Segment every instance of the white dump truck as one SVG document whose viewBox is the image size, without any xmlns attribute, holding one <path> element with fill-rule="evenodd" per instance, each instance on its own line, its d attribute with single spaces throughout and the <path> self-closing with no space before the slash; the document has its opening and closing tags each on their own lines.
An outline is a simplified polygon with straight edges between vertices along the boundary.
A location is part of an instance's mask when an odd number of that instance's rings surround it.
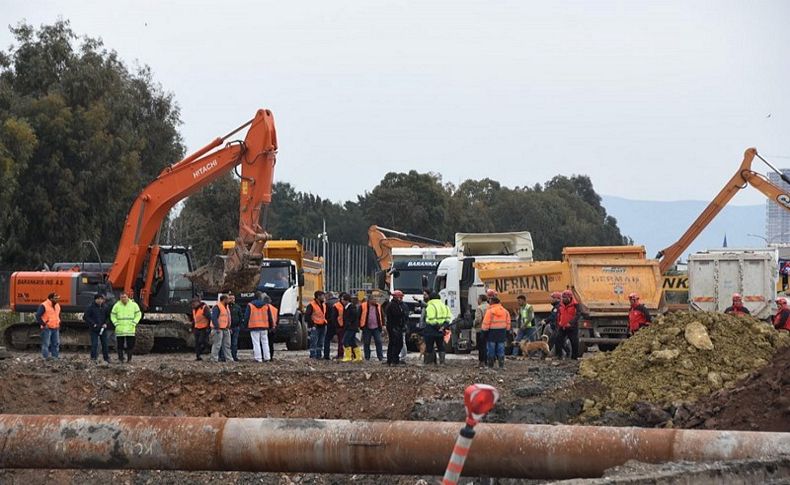
<svg viewBox="0 0 790 485">
<path fill-rule="evenodd" d="M 692 311 L 723 311 L 732 304 L 732 293 L 741 293 L 744 304 L 755 318 L 766 319 L 771 317 L 779 275 L 778 266 L 778 252 L 776 248 L 754 249 L 734 249 L 725 248 L 703 251 L 689 256 L 688 264 L 689 304 Z"/>
</svg>

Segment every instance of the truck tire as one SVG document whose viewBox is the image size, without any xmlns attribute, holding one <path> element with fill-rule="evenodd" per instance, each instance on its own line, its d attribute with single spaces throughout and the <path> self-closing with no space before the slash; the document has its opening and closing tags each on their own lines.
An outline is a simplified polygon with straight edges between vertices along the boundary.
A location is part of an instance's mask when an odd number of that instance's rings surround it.
<svg viewBox="0 0 790 485">
<path fill-rule="evenodd" d="M 309 347 L 309 343 L 308 338 L 309 334 L 307 324 L 303 321 L 300 320 L 301 338 L 301 343 L 300 350 L 307 350 Z"/>
<path fill-rule="evenodd" d="M 154 329 L 147 325 L 141 325 L 136 328 L 135 335 L 135 343 L 133 353 L 135 355 L 145 355 L 150 353 L 154 346 Z"/>
<path fill-rule="evenodd" d="M 289 338 L 286 343 L 287 350 L 292 351 L 302 350 L 303 331 L 302 322 L 298 320 L 293 333 Z"/>
</svg>

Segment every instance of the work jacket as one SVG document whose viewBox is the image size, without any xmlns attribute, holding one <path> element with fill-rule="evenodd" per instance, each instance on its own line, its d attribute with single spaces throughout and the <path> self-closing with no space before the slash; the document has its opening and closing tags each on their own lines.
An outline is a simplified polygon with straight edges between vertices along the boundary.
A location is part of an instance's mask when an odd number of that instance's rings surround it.
<svg viewBox="0 0 790 485">
<path fill-rule="evenodd" d="M 438 298 L 435 298 L 428 301 L 425 312 L 425 321 L 426 325 L 434 327 L 450 323 L 452 316 L 450 309 Z"/>
<path fill-rule="evenodd" d="M 36 320 L 39 324 L 44 326 L 48 329 L 53 330 L 59 329 L 61 321 L 60 315 L 61 313 L 61 307 L 59 303 L 55 303 L 53 304 L 51 300 L 46 299 L 39 307 L 36 313 Z"/>
<path fill-rule="evenodd" d="M 391 330 L 399 332 L 406 332 L 408 325 L 408 318 L 409 312 L 408 308 L 404 302 L 393 299 L 387 306 L 386 311 L 386 315 L 387 327 Z"/>
<path fill-rule="evenodd" d="M 641 327 L 648 326 L 652 321 L 652 317 L 644 304 L 632 305 L 629 312 L 629 332 L 632 334 L 636 333 Z"/>
<path fill-rule="evenodd" d="M 83 314 L 83 320 L 87 323 L 89 330 L 99 333 L 104 325 L 106 325 L 109 319 L 109 315 L 110 309 L 106 303 L 99 305 L 93 302 L 88 307 Z"/>
<path fill-rule="evenodd" d="M 237 303 L 233 303 L 228 305 L 228 309 L 230 313 L 231 319 L 231 329 L 241 328 L 244 317 L 244 311 L 242 307 Z"/>
<path fill-rule="evenodd" d="M 212 310 L 211 315 L 211 319 L 214 329 L 219 330 L 227 330 L 230 326 L 230 313 L 226 305 L 220 302 L 218 302 L 216 306 Z"/>
<path fill-rule="evenodd" d="M 783 330 L 790 331 L 790 308 L 784 307 L 778 309 L 776 314 L 773 319 L 774 327 L 778 330 Z"/>
<path fill-rule="evenodd" d="M 252 331 L 256 330 L 271 329 L 276 327 L 278 320 L 278 309 L 273 305 L 267 304 L 260 300 L 254 300 L 248 304 L 245 312 L 244 321 L 247 327 Z"/>
<path fill-rule="evenodd" d="M 730 314 L 738 316 L 750 315 L 750 311 L 745 306 L 741 305 L 737 306 L 733 305 L 724 310 L 724 314 Z"/>
<path fill-rule="evenodd" d="M 369 309 L 369 301 L 364 301 L 360 306 L 360 312 L 359 325 L 361 329 L 367 328 L 367 324 Z M 379 325 L 378 329 L 379 328 L 383 328 L 385 326 L 382 312 L 381 305 L 375 304 L 374 305 L 376 312 Z"/>
<path fill-rule="evenodd" d="M 203 330 L 209 328 L 211 320 L 211 313 L 208 307 L 205 303 L 201 303 L 201 306 L 196 309 L 193 309 L 192 313 L 193 317 L 194 327 L 197 330 Z"/>
<path fill-rule="evenodd" d="M 305 316 L 310 326 L 317 325 L 317 326 L 326 325 L 327 321 L 327 304 L 314 299 L 314 300 L 309 303 L 305 312 Z"/>
<path fill-rule="evenodd" d="M 488 302 L 483 302 L 475 309 L 474 327 L 477 331 L 481 331 L 481 326 L 487 310 L 489 306 Z"/>
<path fill-rule="evenodd" d="M 578 326 L 578 322 L 581 317 L 581 313 L 579 310 L 577 301 L 574 299 L 566 305 L 562 301 L 559 306 L 557 324 L 560 328 L 565 329 Z"/>
<path fill-rule="evenodd" d="M 345 332 L 356 332 L 360 329 L 358 315 L 358 307 L 349 301 L 344 307 L 343 312 L 343 324 Z"/>
<path fill-rule="evenodd" d="M 115 333 L 117 337 L 134 336 L 136 331 L 136 327 L 142 316 L 139 306 L 134 300 L 129 299 L 127 304 L 123 304 L 121 300 L 114 304 L 111 313 L 111 318 L 112 322 L 115 327 Z"/>
<path fill-rule="evenodd" d="M 507 332 L 511 330 L 511 314 L 501 304 L 497 303 L 489 306 L 482 323 L 482 330 L 487 333 L 487 341 L 497 343 L 505 342 L 507 337 Z"/>
</svg>

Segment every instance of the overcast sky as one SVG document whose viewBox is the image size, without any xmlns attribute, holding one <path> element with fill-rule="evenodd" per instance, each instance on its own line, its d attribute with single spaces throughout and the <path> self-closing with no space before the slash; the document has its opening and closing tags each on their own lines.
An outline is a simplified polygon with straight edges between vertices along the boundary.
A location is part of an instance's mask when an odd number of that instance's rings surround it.
<svg viewBox="0 0 790 485">
<path fill-rule="evenodd" d="M 23 19 L 35 25 L 68 18 L 77 33 L 101 38 L 125 60 L 149 65 L 163 88 L 174 93 L 182 111 L 181 130 L 189 150 L 194 150 L 252 117 L 257 107 L 269 107 L 276 116 L 280 148 L 275 178 L 334 200 L 344 200 L 374 186 L 387 171 L 437 171 L 449 182 L 488 176 L 512 186 L 543 182 L 558 173 L 590 175 L 599 193 L 649 200 L 710 199 L 738 167 L 745 147 L 755 146 L 779 165 L 790 166 L 790 1 L 758 2 L 512 1 L 448 2 L 312 1 L 297 2 L 173 1 L 0 1 L 3 23 L 12 25 Z M 755 190 L 740 193 L 735 203 L 748 204 L 765 202 Z M 0 33 L 0 45 L 7 47 L 12 38 L 6 29 Z"/>
</svg>

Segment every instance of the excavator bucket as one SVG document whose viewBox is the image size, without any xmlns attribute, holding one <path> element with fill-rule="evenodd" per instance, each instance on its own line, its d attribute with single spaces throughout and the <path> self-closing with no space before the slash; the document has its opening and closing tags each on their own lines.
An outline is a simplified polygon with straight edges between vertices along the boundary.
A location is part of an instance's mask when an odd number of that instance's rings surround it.
<svg viewBox="0 0 790 485">
<path fill-rule="evenodd" d="M 187 278 L 195 284 L 200 291 L 215 293 L 232 291 L 237 293 L 254 291 L 260 278 L 260 265 L 262 257 L 262 247 L 264 242 L 256 241 L 249 249 L 241 240 L 237 240 L 235 245 L 228 255 L 215 255 L 210 262 L 192 272 L 186 274 Z"/>
</svg>

